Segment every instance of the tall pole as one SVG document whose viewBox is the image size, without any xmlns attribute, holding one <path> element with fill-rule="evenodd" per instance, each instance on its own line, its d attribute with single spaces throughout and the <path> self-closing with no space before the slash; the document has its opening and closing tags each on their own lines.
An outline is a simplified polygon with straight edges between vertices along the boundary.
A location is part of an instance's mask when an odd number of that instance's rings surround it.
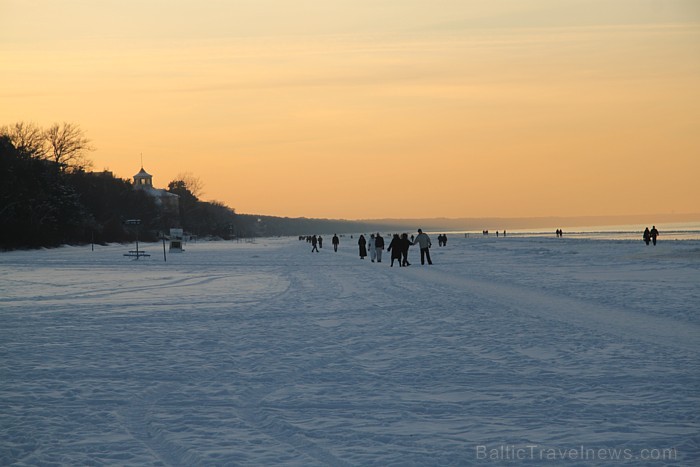
<svg viewBox="0 0 700 467">
<path fill-rule="evenodd" d="M 136 248 L 135 255 L 137 260 L 138 260 L 140 256 L 138 244 L 138 235 L 139 227 L 138 227 L 141 223 L 141 219 L 129 219 L 124 222 L 126 225 L 130 225 L 135 226 L 136 240 Z"/>
</svg>

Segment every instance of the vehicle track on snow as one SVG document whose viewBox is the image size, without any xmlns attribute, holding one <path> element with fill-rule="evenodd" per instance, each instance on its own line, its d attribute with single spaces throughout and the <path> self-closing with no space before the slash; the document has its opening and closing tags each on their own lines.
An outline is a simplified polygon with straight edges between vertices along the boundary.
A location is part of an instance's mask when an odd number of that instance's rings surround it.
<svg viewBox="0 0 700 467">
<path fill-rule="evenodd" d="M 697 353 L 697 338 L 700 334 L 700 327 L 694 324 L 645 315 L 643 319 L 638 319 L 635 312 L 601 304 L 594 303 L 525 287 L 509 284 L 488 282 L 470 278 L 455 276 L 434 269 L 428 274 L 422 274 L 418 271 L 409 271 L 409 273 L 434 284 L 436 288 L 445 287 L 457 288 L 482 300 L 487 300 L 495 306 L 546 319 L 564 322 L 575 326 L 589 329 L 604 333 L 611 333 L 626 339 L 633 335 L 635 339 L 642 339 L 651 344 L 681 349 Z"/>
<path fill-rule="evenodd" d="M 239 399 L 234 407 L 238 416 L 250 427 L 263 433 L 280 443 L 290 446 L 296 451 L 324 465 L 334 465 L 343 466 L 348 464 L 334 455 L 327 449 L 312 438 L 306 431 L 278 417 L 275 405 L 266 403 L 267 398 L 278 390 L 287 388 L 296 382 L 304 379 L 304 374 L 325 366 L 334 361 L 335 357 L 320 352 L 301 361 L 294 360 L 295 366 L 276 376 L 274 384 L 265 383 L 254 387 L 250 387 L 238 395 Z M 298 272 L 286 277 L 290 284 L 285 291 L 268 298 L 259 305 L 266 310 L 275 310 L 281 325 L 305 315 L 309 310 L 290 310 L 290 303 L 301 303 L 304 308 L 310 296 L 314 301 L 319 298 L 313 294 L 317 282 L 306 274 Z M 321 348 L 327 345 L 323 336 L 306 343 L 308 349 Z M 338 286 L 342 284 L 331 279 L 331 285 Z M 313 325 L 313 320 L 309 320 L 306 324 Z M 279 346 L 284 346 L 283 342 L 275 344 Z M 266 312 L 266 320 L 271 317 Z M 339 297 L 332 300 L 344 300 Z"/>
<path fill-rule="evenodd" d="M 203 465 L 205 460 L 192 449 L 187 448 L 181 444 L 169 440 L 165 433 L 158 429 L 151 423 L 154 409 L 162 399 L 169 394 L 172 383 L 162 383 L 145 392 L 139 397 L 132 401 L 128 407 L 120 412 L 120 422 L 130 436 L 141 444 L 158 459 L 166 465 L 179 466 Z"/>
</svg>

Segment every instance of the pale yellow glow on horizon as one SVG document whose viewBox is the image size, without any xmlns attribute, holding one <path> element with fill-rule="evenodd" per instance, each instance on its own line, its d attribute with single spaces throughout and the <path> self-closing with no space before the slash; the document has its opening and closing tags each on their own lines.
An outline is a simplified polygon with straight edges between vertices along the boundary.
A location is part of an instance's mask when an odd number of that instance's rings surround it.
<svg viewBox="0 0 700 467">
<path fill-rule="evenodd" d="M 91 156 L 97 171 L 106 168 L 127 179 L 140 170 L 140 153 L 156 186 L 163 187 L 179 173 L 190 172 L 204 181 L 204 199 L 221 201 L 243 213 L 329 218 L 508 217 L 642 214 L 700 212 L 697 176 L 700 166 L 700 8 L 689 0 L 650 1 L 643 7 L 629 0 L 437 1 L 376 2 L 331 0 L 305 3 L 305 10 L 283 0 L 187 1 L 159 2 L 66 2 L 60 11 L 48 1 L 33 2 L 47 7 L 31 21 L 32 9 L 15 0 L 0 9 L 0 125 L 29 120 L 46 127 L 57 120 L 79 123 L 97 149 Z"/>
</svg>

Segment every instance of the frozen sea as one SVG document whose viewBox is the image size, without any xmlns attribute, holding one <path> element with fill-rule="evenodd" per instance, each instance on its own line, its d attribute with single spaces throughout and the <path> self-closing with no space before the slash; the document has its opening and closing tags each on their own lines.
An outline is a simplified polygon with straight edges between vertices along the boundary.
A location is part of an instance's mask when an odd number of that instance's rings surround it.
<svg viewBox="0 0 700 467">
<path fill-rule="evenodd" d="M 296 238 L 267 238 L 249 242 L 203 242 L 186 244 L 186 251 L 163 259 L 161 244 L 140 245 L 153 256 L 135 262 L 122 255 L 134 245 L 89 246 L 0 253 L 0 465 L 460 466 L 466 465 L 700 465 L 700 240 L 662 241 L 655 247 L 633 240 L 538 237 L 450 237 L 446 247 L 432 247 L 434 266 L 421 266 L 415 246 L 410 252 L 411 267 L 400 268 L 359 259 L 356 237 L 342 236 L 339 252 L 333 252 L 328 235 L 320 254 Z"/>
</svg>

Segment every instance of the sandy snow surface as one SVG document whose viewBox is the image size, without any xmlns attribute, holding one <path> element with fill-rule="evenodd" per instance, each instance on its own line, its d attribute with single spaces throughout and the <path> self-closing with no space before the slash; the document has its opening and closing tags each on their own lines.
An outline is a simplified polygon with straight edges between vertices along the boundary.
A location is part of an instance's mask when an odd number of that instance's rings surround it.
<svg viewBox="0 0 700 467">
<path fill-rule="evenodd" d="M 320 254 L 295 238 L 257 239 L 256 243 L 214 242 L 188 243 L 184 254 L 170 254 L 164 263 L 160 244 L 141 245 L 154 256 L 137 262 L 122 256 L 133 244 L 0 253 L 0 465 L 294 465 L 298 466 L 481 465 L 699 465 L 700 455 L 700 241 L 660 242 L 655 248 L 640 241 L 602 241 L 560 238 L 450 238 L 446 247 L 432 247 L 434 266 L 420 266 L 417 249 L 411 249 L 411 267 L 401 268 L 358 259 L 356 237 L 342 236 L 339 252 L 333 253 L 328 235 Z"/>
</svg>

